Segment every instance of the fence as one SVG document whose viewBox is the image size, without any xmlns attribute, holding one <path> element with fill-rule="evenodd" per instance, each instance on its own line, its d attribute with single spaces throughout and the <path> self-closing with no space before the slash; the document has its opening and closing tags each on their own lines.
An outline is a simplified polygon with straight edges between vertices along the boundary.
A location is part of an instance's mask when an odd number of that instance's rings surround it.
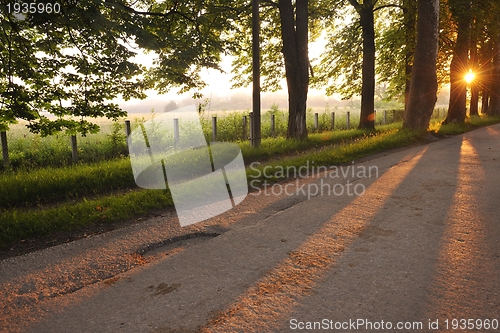
<svg viewBox="0 0 500 333">
<path fill-rule="evenodd" d="M 351 129 L 353 121 L 352 112 L 347 112 L 341 117 L 334 112 L 321 114 L 317 113 L 312 114 L 312 120 L 309 112 L 308 130 L 314 132 L 319 132 L 329 130 L 340 130 Z M 252 142 L 252 129 L 254 121 L 253 114 L 251 111 L 249 115 L 242 115 L 241 119 L 239 123 L 240 128 L 234 136 L 230 138 L 222 131 L 219 136 L 218 129 L 219 120 L 216 116 L 212 117 L 210 122 L 211 128 L 207 128 L 208 124 L 204 130 L 207 136 L 207 142 L 210 138 L 213 143 L 218 140 L 223 141 L 235 140 L 248 141 Z M 286 132 L 286 120 L 282 114 L 279 122 L 276 114 L 269 114 L 267 120 L 263 124 L 262 137 L 274 137 L 282 135 Z M 374 121 L 376 125 L 381 125 L 401 121 L 403 117 L 403 110 L 381 110 L 375 113 Z M 8 145 L 6 132 L 0 132 L 3 165 L 7 167 L 10 163 Z M 79 159 L 77 136 L 71 136 L 70 140 L 72 163 L 78 163 Z M 435 109 L 432 118 L 441 118 L 446 116 L 446 109 Z M 179 141 L 179 121 L 174 119 L 174 137 Z M 126 137 L 130 134 L 132 129 L 130 120 L 125 120 L 125 127 Z M 224 117 L 221 121 L 224 122 Z"/>
</svg>

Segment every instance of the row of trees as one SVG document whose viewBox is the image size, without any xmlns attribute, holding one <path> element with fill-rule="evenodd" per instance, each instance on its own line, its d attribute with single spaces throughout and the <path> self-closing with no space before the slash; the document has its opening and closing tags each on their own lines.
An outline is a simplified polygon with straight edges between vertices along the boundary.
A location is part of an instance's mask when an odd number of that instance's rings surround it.
<svg viewBox="0 0 500 333">
<path fill-rule="evenodd" d="M 463 78 L 463 73 L 469 71 L 475 73 L 476 79 L 471 82 L 471 90 L 470 113 L 477 115 L 480 94 L 482 99 L 482 112 L 491 115 L 500 115 L 500 4 L 496 1 L 481 0 L 477 1 L 459 0 L 449 0 L 449 10 L 446 14 L 455 22 L 456 30 L 456 36 L 453 51 L 453 55 L 450 67 L 450 100 L 449 111 L 446 122 L 463 122 L 466 115 L 466 102 L 467 88 Z"/>
<path fill-rule="evenodd" d="M 9 14 L 6 0 L 1 0 L 0 59 L 0 130 L 18 119 L 28 120 L 30 129 L 46 135 L 61 130 L 86 133 L 98 130 L 97 126 L 84 120 L 83 116 L 116 118 L 125 114 L 121 109 L 109 101 L 116 97 L 131 98 L 145 98 L 145 89 L 155 89 L 161 93 L 176 87 L 181 92 L 192 91 L 196 97 L 205 84 L 198 75 L 202 68 L 219 68 L 221 54 L 236 55 L 233 65 L 234 86 L 242 86 L 252 83 L 252 0 L 199 0 L 187 1 L 167 0 L 162 2 L 118 0 L 65 0 L 61 3 L 62 13 Z M 405 101 L 405 116 L 404 127 L 426 129 L 434 106 L 438 87 L 450 81 L 450 102 L 447 122 L 463 122 L 465 118 L 467 87 L 463 76 L 470 70 L 477 74 L 471 88 L 471 114 L 477 113 L 480 97 L 483 113 L 500 114 L 500 4 L 495 0 L 327 0 L 260 0 L 260 38 L 262 90 L 281 90 L 280 81 L 285 77 L 289 98 L 288 137 L 303 138 L 307 136 L 305 122 L 307 95 L 310 86 L 324 87 L 329 94 L 340 93 L 346 98 L 361 94 L 361 113 L 360 128 L 374 129 L 375 79 L 388 84 L 387 98 L 399 98 Z M 328 43 L 320 59 L 308 59 L 308 44 L 321 36 L 327 37 Z M 157 60 L 148 68 L 134 61 L 133 56 L 140 50 L 157 53 Z M 51 121 L 41 111 L 47 111 L 60 117 Z M 67 115 L 80 116 L 80 120 L 68 120 Z"/>
</svg>

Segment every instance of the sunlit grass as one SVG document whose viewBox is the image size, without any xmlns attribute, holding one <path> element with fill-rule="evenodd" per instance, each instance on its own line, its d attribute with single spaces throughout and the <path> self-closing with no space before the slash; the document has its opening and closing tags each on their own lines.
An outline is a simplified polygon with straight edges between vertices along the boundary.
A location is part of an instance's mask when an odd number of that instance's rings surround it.
<svg viewBox="0 0 500 333">
<path fill-rule="evenodd" d="M 464 123 L 449 123 L 445 125 L 442 124 L 442 121 L 433 121 L 430 125 L 429 130 L 442 135 L 455 135 L 467 132 L 479 127 L 495 124 L 500 122 L 500 116 L 489 117 L 482 115 L 480 116 L 476 116 L 468 117 Z"/>
<path fill-rule="evenodd" d="M 61 168 L 45 168 L 31 172 L 11 172 L 0 179 L 0 197 L 6 204 L 0 214 L 0 247 L 4 247 L 15 241 L 32 237 L 38 237 L 59 230 L 71 230 L 99 222 L 116 222 L 140 216 L 153 209 L 165 208 L 173 205 L 169 191 L 141 190 L 135 186 L 130 167 L 130 162 L 126 159 L 118 161 L 107 161 L 92 165 L 79 165 Z M 266 138 L 261 149 L 253 149 L 241 144 L 245 160 L 250 151 L 254 160 L 261 158 L 264 162 L 259 168 L 269 164 L 299 167 L 314 159 L 316 165 L 325 165 L 345 163 L 372 153 L 406 145 L 419 140 L 419 136 L 409 131 L 400 131 L 397 124 L 383 126 L 376 134 L 355 130 L 350 131 L 312 134 L 309 140 L 301 141 Z M 106 195 L 107 190 L 122 188 L 119 195 Z M 68 200 L 56 205 L 44 205 L 61 199 Z M 247 168 L 249 176 L 256 171 Z M 280 159 L 269 159 L 280 154 Z M 289 154 L 282 154 L 285 149 Z"/>
<path fill-rule="evenodd" d="M 141 190 L 135 185 L 128 157 L 85 164 L 69 165 L 62 167 L 42 167 L 26 170 L 10 170 L 0 175 L 0 247 L 4 247 L 15 241 L 43 235 L 59 230 L 71 230 L 100 222 L 117 222 L 140 216 L 152 210 L 173 206 L 169 191 Z M 347 163 L 372 154 L 425 141 L 425 133 L 404 130 L 400 130 L 401 122 L 378 126 L 374 133 L 353 129 L 347 131 L 336 130 L 310 134 L 307 140 L 288 140 L 281 136 L 263 138 L 261 148 L 251 148 L 247 140 L 239 140 L 239 145 L 246 163 L 248 176 L 254 176 L 267 165 L 298 168 L 314 161 L 314 165 L 335 165 Z M 452 124 L 441 126 L 442 119 L 434 119 L 429 129 L 444 135 L 458 134 L 478 127 L 500 122 L 500 117 L 471 117 L 464 125 Z M 239 116 L 234 116 L 233 126 L 228 125 L 228 132 L 232 128 L 240 130 L 238 123 Z M 260 165 L 252 169 L 247 166 L 254 161 L 260 161 Z"/>
</svg>

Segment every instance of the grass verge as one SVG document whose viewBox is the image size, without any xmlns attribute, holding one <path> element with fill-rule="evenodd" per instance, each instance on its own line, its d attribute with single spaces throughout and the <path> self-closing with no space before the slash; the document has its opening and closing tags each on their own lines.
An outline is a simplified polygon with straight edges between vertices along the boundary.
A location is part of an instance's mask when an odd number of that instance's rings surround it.
<svg viewBox="0 0 500 333">
<path fill-rule="evenodd" d="M 31 170 L 22 170 L 3 173 L 0 178 L 0 209 L 8 209 L 18 207 L 33 207 L 68 200 L 78 199 L 91 196 L 104 195 L 117 190 L 136 187 L 129 158 L 114 160 L 91 164 L 81 164 L 58 168 L 49 167 Z M 248 164 L 254 161 L 261 161 L 273 158 L 280 158 L 309 150 L 355 140 L 367 135 L 366 131 L 353 129 L 348 131 L 336 131 L 313 134 L 306 140 L 287 140 L 283 137 L 263 139 L 261 148 L 255 149 L 249 146 L 248 142 L 239 143 L 245 162 Z M 393 131 L 398 126 L 394 124 L 380 127 L 379 132 Z"/>
<path fill-rule="evenodd" d="M 91 200 L 83 199 L 75 204 L 62 204 L 56 207 L 29 209 L 16 207 L 3 210 L 0 214 L 0 248 L 4 248 L 17 241 L 44 235 L 60 230 L 70 230 L 91 225 L 98 222 L 117 222 L 142 215 L 152 210 L 172 206 L 172 200 L 168 191 L 148 190 L 140 190 L 117 195 L 98 197 Z M 246 162 L 272 158 L 266 162 L 247 169 L 247 177 L 256 180 L 276 180 L 276 178 L 266 179 L 262 171 L 265 166 L 300 167 L 313 161 L 316 166 L 346 163 L 382 151 L 411 145 L 425 140 L 426 133 L 398 129 L 398 125 L 387 125 L 374 134 L 356 130 L 339 132 L 312 134 L 307 141 L 289 141 L 282 139 L 268 139 L 263 141 L 262 148 L 253 150 L 243 144 L 241 146 Z M 118 174 L 118 179 L 122 179 L 124 184 L 129 184 L 131 175 L 130 164 L 125 160 L 121 160 L 93 172 L 92 166 L 75 166 L 66 180 L 69 184 L 60 191 L 73 190 L 73 196 L 78 196 L 103 187 L 106 182 L 115 186 L 117 183 L 111 180 Z M 437 122 L 430 125 L 431 129 L 441 134 L 462 133 L 478 127 L 500 122 L 500 118 L 474 118 L 464 125 L 451 124 L 441 127 Z M 43 184 L 38 190 L 48 195 L 50 191 L 55 192 L 55 180 L 60 181 L 56 169 L 48 169 L 45 176 L 36 172 L 30 175 L 24 174 L 26 179 Z M 27 193 L 31 187 L 30 183 L 23 183 L 20 196 Z M 3 198 L 8 197 L 9 191 L 0 186 Z M 24 176 L 7 175 L 22 183 Z M 78 192 L 80 187 L 87 188 Z M 14 186 L 16 181 L 10 180 Z M 273 158 L 279 155 L 279 160 Z M 103 178 L 97 182 L 96 178 Z"/>
<path fill-rule="evenodd" d="M 147 213 L 154 209 L 172 206 L 173 203 L 169 192 L 164 190 L 149 190 L 147 191 L 135 191 L 130 193 L 87 200 L 81 202 L 74 205 L 66 205 L 40 210 L 25 210 L 16 208 L 7 210 L 0 213 L 0 248 L 5 247 L 13 242 L 33 237 L 43 236 L 55 231 L 68 231 L 87 226 L 99 222 L 114 222 L 124 220 Z"/>
<path fill-rule="evenodd" d="M 481 127 L 490 125 L 495 124 L 500 122 L 500 116 L 487 117 L 485 116 L 474 116 L 467 118 L 465 123 L 460 124 L 456 123 L 451 123 L 444 125 L 441 124 L 441 122 L 432 122 L 429 129 L 434 132 L 438 133 L 440 135 L 456 135 L 464 133 L 475 129 Z"/>
</svg>

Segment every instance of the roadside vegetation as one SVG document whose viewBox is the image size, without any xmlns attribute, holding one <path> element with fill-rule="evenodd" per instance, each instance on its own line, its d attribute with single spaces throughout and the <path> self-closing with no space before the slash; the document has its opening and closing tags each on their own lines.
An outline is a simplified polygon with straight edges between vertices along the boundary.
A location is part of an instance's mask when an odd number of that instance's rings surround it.
<svg viewBox="0 0 500 333">
<path fill-rule="evenodd" d="M 61 139 L 53 137 L 41 139 L 33 136 L 26 138 L 37 143 L 30 146 L 20 144 L 11 138 L 12 147 L 24 147 L 16 153 L 24 155 L 23 161 L 33 162 L 10 166 L 0 174 L 0 248 L 7 248 L 11 243 L 49 234 L 55 231 L 79 229 L 96 223 L 118 222 L 138 217 L 154 210 L 171 207 L 173 203 L 168 190 L 145 190 L 138 188 L 135 184 L 127 152 L 124 129 L 116 123 L 111 123 L 107 131 L 83 139 L 89 140 L 88 146 L 95 145 L 93 159 L 73 165 L 59 157 L 70 155 L 70 150 L 64 150 L 62 140 L 69 146 L 67 137 Z M 288 140 L 277 134 L 263 139 L 261 147 L 252 149 L 248 142 L 237 138 L 242 127 L 234 119 L 241 119 L 241 114 L 232 114 L 225 118 L 221 117 L 219 131 L 240 145 L 247 168 L 247 176 L 255 177 L 267 165 L 279 165 L 285 167 L 298 167 L 306 165 L 308 161 L 314 161 L 316 166 L 342 164 L 379 152 L 407 146 L 426 141 L 427 132 L 401 130 L 401 122 L 377 126 L 377 130 L 373 132 L 355 129 L 312 131 L 307 140 Z M 450 124 L 441 126 L 442 117 L 431 120 L 430 130 L 441 135 L 451 135 L 465 132 L 478 127 L 500 122 L 500 117 L 473 117 L 464 125 Z M 45 151 L 43 140 L 47 140 L 60 154 L 47 154 L 43 163 L 41 159 L 34 162 L 29 157 Z M 258 168 L 249 168 L 249 164 L 256 161 L 260 162 Z M 23 136 L 16 139 L 21 141 L 27 139 Z M 322 125 L 328 127 L 326 118 Z M 338 125 L 341 129 L 341 118 Z M 207 137 L 211 134 L 205 131 Z M 275 114 L 283 113 L 278 110 Z"/>
</svg>

